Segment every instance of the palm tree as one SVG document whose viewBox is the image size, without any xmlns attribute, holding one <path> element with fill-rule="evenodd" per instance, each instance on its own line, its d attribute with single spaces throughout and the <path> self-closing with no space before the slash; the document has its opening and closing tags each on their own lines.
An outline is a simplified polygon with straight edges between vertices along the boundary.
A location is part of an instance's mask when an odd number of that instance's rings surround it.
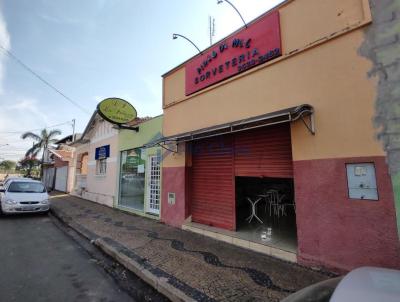
<svg viewBox="0 0 400 302">
<path fill-rule="evenodd" d="M 40 162 L 39 160 L 38 160 L 34 157 L 25 157 L 25 158 L 20 160 L 18 163 L 20 168 L 25 169 L 26 175 L 25 173 L 25 177 L 32 177 L 31 172 L 35 167 L 39 166 Z"/>
<path fill-rule="evenodd" d="M 40 168 L 40 178 L 42 178 L 43 174 L 43 165 L 45 153 L 49 146 L 57 141 L 56 136 L 61 135 L 61 131 L 57 129 L 49 131 L 48 133 L 46 129 L 43 129 L 39 135 L 32 132 L 26 132 L 22 134 L 21 138 L 24 139 L 28 138 L 32 139 L 37 143 L 34 143 L 32 147 L 28 149 L 25 155 L 27 157 L 36 157 L 38 153 L 42 152 L 42 158 Z"/>
</svg>

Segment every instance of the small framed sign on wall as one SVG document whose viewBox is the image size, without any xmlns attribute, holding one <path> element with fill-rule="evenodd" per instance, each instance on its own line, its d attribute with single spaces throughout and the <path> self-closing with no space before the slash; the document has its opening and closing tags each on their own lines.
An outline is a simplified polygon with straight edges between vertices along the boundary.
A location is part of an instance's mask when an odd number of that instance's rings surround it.
<svg viewBox="0 0 400 302">
<path fill-rule="evenodd" d="M 97 147 L 95 150 L 95 160 L 98 160 L 108 158 L 110 155 L 110 145 L 104 145 L 106 146 Z"/>
</svg>

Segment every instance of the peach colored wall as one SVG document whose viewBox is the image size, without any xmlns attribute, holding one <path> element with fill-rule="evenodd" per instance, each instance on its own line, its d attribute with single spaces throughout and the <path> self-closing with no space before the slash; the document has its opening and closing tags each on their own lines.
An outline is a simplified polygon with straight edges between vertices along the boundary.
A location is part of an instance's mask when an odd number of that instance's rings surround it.
<svg viewBox="0 0 400 302">
<path fill-rule="evenodd" d="M 178 153 L 171 153 L 167 151 L 163 151 L 163 161 L 162 166 L 165 167 L 178 167 L 185 166 L 186 162 L 185 151 L 185 145 L 186 144 L 182 143 L 178 145 L 177 149 Z"/>
<path fill-rule="evenodd" d="M 283 52 L 284 55 L 279 59 L 261 66 L 253 70 L 259 69 L 288 57 L 293 54 L 327 41 L 349 31 L 371 22 L 371 15 L 368 0 L 295 0 L 291 1 L 287 1 L 277 8 L 280 14 L 281 35 Z M 184 88 L 185 82 L 185 72 L 184 63 L 164 75 L 163 88 L 163 104 L 164 108 L 187 99 Z M 200 94 L 224 84 L 224 83 L 213 86 L 198 93 Z M 232 79 L 233 80 L 253 71 L 248 71 Z M 318 11 L 318 14 L 309 13 Z M 236 31 L 230 35 L 231 36 L 235 35 Z M 196 96 L 194 93 L 190 98 Z M 207 52 L 207 49 L 202 52 Z"/>
<path fill-rule="evenodd" d="M 88 152 L 89 150 L 89 146 L 88 144 L 84 144 L 82 145 L 78 145 L 74 147 L 74 149 L 72 157 L 72 173 L 70 173 L 70 176 L 69 181 L 72 183 L 67 185 L 71 187 L 71 192 L 74 193 L 74 189 L 75 189 L 77 184 L 76 181 L 76 175 L 78 174 L 82 174 L 81 171 L 81 166 L 79 162 L 81 155 Z M 87 165 L 86 167 L 86 172 L 87 170 Z"/>
<path fill-rule="evenodd" d="M 77 148 L 76 152 L 77 156 L 76 157 L 83 153 L 88 152 L 86 184 L 86 190 L 82 193 L 82 197 L 111 207 L 113 206 L 116 197 L 118 158 L 119 154 L 118 145 L 118 130 L 112 128 L 111 124 L 103 120 L 97 116 L 91 130 L 86 134 L 85 139 L 89 139 L 91 141 L 86 144 Z M 107 161 L 106 175 L 96 175 L 96 167 L 95 152 L 96 148 L 105 145 L 110 145 L 110 156 Z"/>
<path fill-rule="evenodd" d="M 176 70 L 173 75 L 165 77 L 163 80 L 163 105 L 170 105 L 175 102 L 181 100 L 185 98 L 184 90 L 185 76 L 185 69 L 183 68 L 179 68 L 181 69 Z"/>
<path fill-rule="evenodd" d="M 75 171 L 76 171 L 74 166 L 69 166 L 68 169 L 67 187 L 67 192 L 69 193 L 73 191 L 74 187 Z"/>
<path fill-rule="evenodd" d="M 87 191 L 93 193 L 105 195 L 114 197 L 116 193 L 117 172 L 118 156 L 118 135 L 114 135 L 114 136 L 97 142 L 95 143 L 91 143 L 89 149 L 88 167 L 87 182 Z M 105 145 L 110 145 L 110 156 L 107 160 L 107 167 L 105 175 L 96 175 L 95 149 Z"/>
<path fill-rule="evenodd" d="M 184 66 L 172 71 L 164 77 L 164 119 L 163 130 L 165 136 L 177 134 L 254 116 L 306 103 L 313 105 L 315 109 L 316 135 L 312 136 L 300 121 L 292 125 L 293 160 L 346 157 L 385 155 L 378 141 L 374 140 L 374 132 L 372 120 L 376 85 L 376 81 L 366 78 L 371 66 L 370 62 L 358 54 L 358 49 L 363 41 L 364 30 L 362 26 L 371 22 L 368 1 L 360 0 L 332 0 L 328 1 L 312 0 L 295 0 L 280 6 L 283 56 L 277 59 L 188 97 L 184 97 Z M 177 155 L 166 159 L 163 166 L 181 166 L 184 161 Z"/>
<path fill-rule="evenodd" d="M 356 27 L 363 23 L 370 21 L 371 17 L 368 1 L 364 0 L 295 0 L 284 5 L 279 9 L 280 13 L 282 37 L 282 45 L 285 55 L 294 51 L 303 49 L 311 43 L 314 43 L 325 37 L 335 34 L 348 31 L 349 28 Z"/>
</svg>

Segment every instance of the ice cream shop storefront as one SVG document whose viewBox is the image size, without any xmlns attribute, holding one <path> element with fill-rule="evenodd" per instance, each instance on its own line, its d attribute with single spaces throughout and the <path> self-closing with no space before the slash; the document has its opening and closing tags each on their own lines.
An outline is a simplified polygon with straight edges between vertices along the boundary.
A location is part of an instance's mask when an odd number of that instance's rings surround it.
<svg viewBox="0 0 400 302">
<path fill-rule="evenodd" d="M 295 0 L 285 2 L 209 48 L 163 75 L 163 138 L 158 142 L 168 150 L 163 157 L 162 177 L 161 220 L 168 224 L 291 261 L 345 271 L 364 264 L 400 268 L 400 249 L 397 233 L 393 193 L 384 151 L 376 139 L 372 122 L 376 82 L 366 76 L 371 64 L 357 52 L 364 39 L 364 30 L 373 24 L 367 0 L 338 1 Z"/>
</svg>

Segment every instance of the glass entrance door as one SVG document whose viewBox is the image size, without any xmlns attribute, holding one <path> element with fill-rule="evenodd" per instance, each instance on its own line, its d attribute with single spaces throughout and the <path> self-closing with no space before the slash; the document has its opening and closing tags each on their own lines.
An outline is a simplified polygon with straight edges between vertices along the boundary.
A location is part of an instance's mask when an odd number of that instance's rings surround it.
<svg viewBox="0 0 400 302">
<path fill-rule="evenodd" d="M 149 156 L 148 165 L 148 174 L 147 172 L 148 177 L 147 181 L 148 199 L 148 212 L 159 215 L 160 211 L 160 190 L 161 184 L 160 186 L 161 177 L 160 160 L 158 156 Z"/>
<path fill-rule="evenodd" d="M 142 158 L 140 149 L 134 149 L 130 150 L 121 152 L 121 162 L 120 185 L 120 192 L 119 205 L 125 207 L 131 208 L 140 211 L 144 211 L 144 198 L 145 168 L 145 162 Z"/>
</svg>

